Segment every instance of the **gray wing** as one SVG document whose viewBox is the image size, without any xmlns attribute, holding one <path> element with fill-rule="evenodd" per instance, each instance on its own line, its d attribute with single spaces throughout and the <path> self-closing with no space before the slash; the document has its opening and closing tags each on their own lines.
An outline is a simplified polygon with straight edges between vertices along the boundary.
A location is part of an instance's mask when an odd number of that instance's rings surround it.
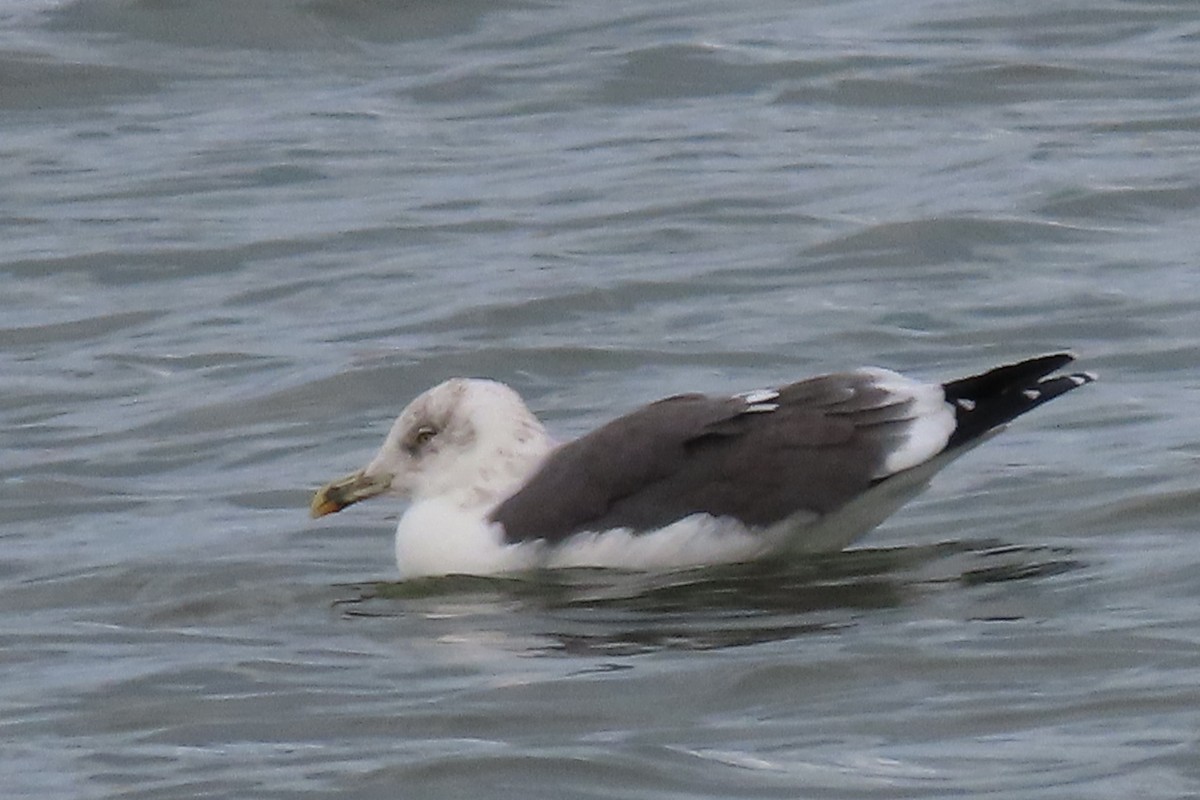
<svg viewBox="0 0 1200 800">
<path fill-rule="evenodd" d="M 841 506 L 889 472 L 887 459 L 905 446 L 922 411 L 915 397 L 880 380 L 881 371 L 862 371 L 814 378 L 773 390 L 722 398 L 683 394 L 648 405 L 554 451 L 526 485 L 496 508 L 490 518 L 502 524 L 508 541 L 546 540 L 556 542 L 578 532 L 625 528 L 638 532 L 655 529 L 698 512 L 736 519 L 750 526 L 766 526 L 802 511 L 824 514 Z M 940 387 L 919 385 L 938 393 Z M 944 438 L 932 450 L 944 448 Z"/>
</svg>

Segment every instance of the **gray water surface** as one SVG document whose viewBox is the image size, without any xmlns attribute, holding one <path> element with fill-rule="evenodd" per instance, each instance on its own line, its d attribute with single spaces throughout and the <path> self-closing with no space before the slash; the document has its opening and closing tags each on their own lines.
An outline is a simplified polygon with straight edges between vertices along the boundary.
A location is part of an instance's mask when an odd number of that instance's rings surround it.
<svg viewBox="0 0 1200 800">
<path fill-rule="evenodd" d="M 754 798 L 840 797 L 1175 798 L 1200 795 L 1200 279 L 1196 225 L 1200 204 L 1200 14 L 1191 2 L 513 2 L 2 0 L 0 4 L 0 765 L 4 797 L 75 798 L 291 797 Z M 396 584 L 389 537 L 403 506 L 377 501 L 313 523 L 306 505 L 315 486 L 366 462 L 401 406 L 449 375 L 487 375 L 513 384 L 560 437 L 573 436 L 640 404 L 679 391 L 736 391 L 866 363 L 940 380 L 1063 347 L 1102 380 L 1028 416 L 970 455 L 853 551 L 799 562 L 644 575 L 590 571 Z"/>
</svg>

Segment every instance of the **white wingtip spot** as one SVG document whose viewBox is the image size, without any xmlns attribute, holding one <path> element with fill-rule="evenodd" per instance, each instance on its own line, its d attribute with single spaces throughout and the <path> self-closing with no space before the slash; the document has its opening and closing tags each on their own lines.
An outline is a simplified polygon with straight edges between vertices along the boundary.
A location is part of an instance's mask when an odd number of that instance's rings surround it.
<svg viewBox="0 0 1200 800">
<path fill-rule="evenodd" d="M 1068 376 L 1072 383 L 1077 386 L 1080 386 L 1090 382 L 1096 381 L 1098 378 L 1097 374 L 1093 372 L 1084 372 Z"/>
<path fill-rule="evenodd" d="M 1022 395 L 1027 399 L 1031 401 L 1034 401 L 1040 398 L 1042 393 L 1038 390 L 1034 389 L 1027 389 L 1022 391 Z"/>
<path fill-rule="evenodd" d="M 757 413 L 774 411 L 779 408 L 779 405 L 775 403 L 755 403 L 747 406 L 744 413 Z"/>
<path fill-rule="evenodd" d="M 960 398 L 955 401 L 957 406 L 968 412 L 973 411 L 976 407 L 976 403 L 974 400 L 967 398 Z"/>
<path fill-rule="evenodd" d="M 768 403 L 779 397 L 779 392 L 771 389 L 761 389 L 742 393 L 734 396 L 753 406 Z"/>
</svg>

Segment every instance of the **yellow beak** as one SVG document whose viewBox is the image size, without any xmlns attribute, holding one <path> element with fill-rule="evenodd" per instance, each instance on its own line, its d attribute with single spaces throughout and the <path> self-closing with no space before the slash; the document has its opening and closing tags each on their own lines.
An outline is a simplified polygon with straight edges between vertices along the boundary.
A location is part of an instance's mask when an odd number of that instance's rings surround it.
<svg viewBox="0 0 1200 800">
<path fill-rule="evenodd" d="M 314 494 L 310 507 L 311 516 L 315 518 L 337 512 L 350 505 L 385 492 L 391 485 L 392 475 L 366 476 L 362 470 L 335 480 L 322 487 Z"/>
</svg>

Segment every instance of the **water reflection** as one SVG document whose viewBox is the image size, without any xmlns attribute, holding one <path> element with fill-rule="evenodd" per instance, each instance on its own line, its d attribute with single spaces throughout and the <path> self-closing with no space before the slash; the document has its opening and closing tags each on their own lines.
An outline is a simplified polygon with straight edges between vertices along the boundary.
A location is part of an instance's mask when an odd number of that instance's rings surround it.
<svg viewBox="0 0 1200 800">
<path fill-rule="evenodd" d="M 928 593 L 954 587 L 973 587 L 1014 581 L 1046 579 L 1082 568 L 1083 563 L 1067 548 L 1014 545 L 994 540 L 973 540 L 908 547 L 860 549 L 792 562 L 742 564 L 659 574 L 580 569 L 500 577 L 453 576 L 396 583 L 355 584 L 338 587 L 347 594 L 334 604 L 346 618 L 395 618 L 418 615 L 427 619 L 454 619 L 491 627 L 503 627 L 523 653 L 538 655 L 632 655 L 668 649 L 703 650 L 742 646 L 836 632 L 854 625 L 865 614 L 909 605 Z"/>
</svg>

